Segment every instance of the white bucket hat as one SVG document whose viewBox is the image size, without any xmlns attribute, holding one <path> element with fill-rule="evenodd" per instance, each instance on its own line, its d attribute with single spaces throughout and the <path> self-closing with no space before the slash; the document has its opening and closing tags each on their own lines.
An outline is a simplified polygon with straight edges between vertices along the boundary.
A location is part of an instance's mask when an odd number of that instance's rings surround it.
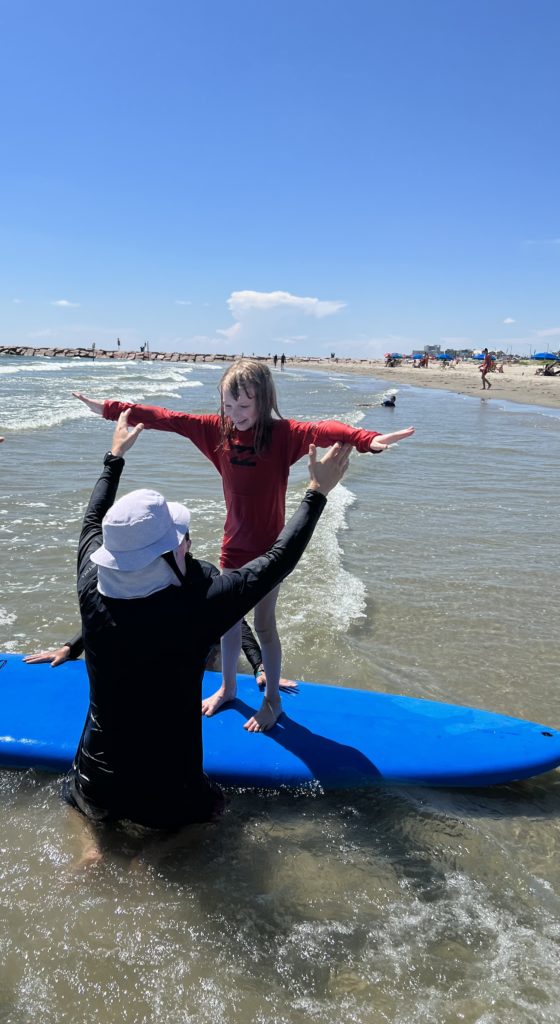
<svg viewBox="0 0 560 1024">
<path fill-rule="evenodd" d="M 159 556 L 178 547 L 188 531 L 190 520 L 190 512 L 184 505 L 174 502 L 167 502 L 161 494 L 153 490 L 139 489 L 128 494 L 116 501 L 106 514 L 102 523 L 103 545 L 91 555 L 91 561 L 102 567 L 129 572 L 143 569 Z"/>
</svg>

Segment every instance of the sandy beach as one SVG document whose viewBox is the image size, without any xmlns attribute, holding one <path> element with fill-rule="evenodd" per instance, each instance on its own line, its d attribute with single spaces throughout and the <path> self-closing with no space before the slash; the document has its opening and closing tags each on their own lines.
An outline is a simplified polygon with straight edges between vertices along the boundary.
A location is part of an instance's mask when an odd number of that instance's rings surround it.
<svg viewBox="0 0 560 1024">
<path fill-rule="evenodd" d="M 445 366 L 431 365 L 427 368 L 415 368 L 410 364 L 389 368 L 384 365 L 384 360 L 351 360 L 309 359 L 288 359 L 288 365 L 299 365 L 321 369 L 335 366 L 342 372 L 352 372 L 372 374 L 386 382 L 388 386 L 411 385 L 418 387 L 443 389 L 470 396 L 483 396 L 489 400 L 501 399 L 524 404 L 533 404 L 560 409 L 560 377 L 545 377 L 535 373 L 536 368 L 531 365 L 513 364 L 504 366 L 503 373 L 493 372 L 489 377 L 492 389 L 482 392 L 479 364 L 467 363 Z"/>
<path fill-rule="evenodd" d="M 533 404 L 560 409 L 560 377 L 546 377 L 535 374 L 539 364 L 504 364 L 503 373 L 493 372 L 490 376 L 491 390 L 482 391 L 479 363 L 439 364 L 435 362 L 426 368 L 415 368 L 410 363 L 386 368 L 384 359 L 339 359 L 287 356 L 286 367 L 290 366 L 373 375 L 387 382 L 387 386 L 412 385 L 418 387 L 443 389 L 461 394 L 474 396 L 483 394 L 487 400 L 501 399 L 524 404 Z M 232 362 L 238 355 L 232 354 L 171 352 L 152 351 L 148 354 L 134 351 L 96 349 L 95 358 L 132 361 L 177 362 Z M 68 348 L 36 348 L 16 346 L 0 346 L 0 358 L 18 356 L 38 358 L 92 358 L 92 349 Z M 257 358 L 272 362 L 269 357 L 254 354 Z"/>
</svg>

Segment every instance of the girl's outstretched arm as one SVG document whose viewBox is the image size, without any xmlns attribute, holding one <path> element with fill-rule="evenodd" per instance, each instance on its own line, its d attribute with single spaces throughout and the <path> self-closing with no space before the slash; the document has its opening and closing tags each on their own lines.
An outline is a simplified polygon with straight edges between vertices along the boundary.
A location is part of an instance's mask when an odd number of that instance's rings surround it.
<svg viewBox="0 0 560 1024">
<path fill-rule="evenodd" d="M 80 393 L 72 392 L 72 395 L 87 405 L 92 412 L 98 415 L 103 416 L 104 401 L 100 400 L 90 399 Z"/>
<path fill-rule="evenodd" d="M 384 450 L 389 446 L 411 436 L 415 432 L 415 428 L 411 426 L 411 427 L 385 434 L 379 434 L 371 441 L 370 448 L 371 452 L 376 452 Z"/>
</svg>

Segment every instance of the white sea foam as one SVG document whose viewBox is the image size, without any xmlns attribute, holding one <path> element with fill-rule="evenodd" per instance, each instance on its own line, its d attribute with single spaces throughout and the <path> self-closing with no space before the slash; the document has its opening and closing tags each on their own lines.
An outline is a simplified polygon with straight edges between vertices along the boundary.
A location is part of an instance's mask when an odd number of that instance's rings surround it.
<svg viewBox="0 0 560 1024">
<path fill-rule="evenodd" d="M 6 608 L 0 607 L 0 625 L 4 626 L 11 625 L 17 620 L 17 615 L 14 613 L 8 612 Z"/>
<path fill-rule="evenodd" d="M 0 417 L 0 424 L 3 430 L 23 431 L 48 428 L 91 417 L 91 413 L 87 407 L 69 393 L 61 394 L 45 393 L 37 396 L 31 404 L 25 396 L 9 397 L 4 401 Z M 132 384 L 118 387 L 113 384 L 93 387 L 89 387 L 89 397 L 100 398 L 112 397 L 118 400 L 149 404 L 154 397 L 179 402 L 183 388 L 197 388 L 203 386 L 202 382 L 180 380 L 180 387 L 159 380 L 148 388 L 143 380 L 141 388 Z"/>
<path fill-rule="evenodd" d="M 341 484 L 330 493 L 327 506 L 320 520 L 308 549 L 302 559 L 296 573 L 285 586 L 286 596 L 282 595 L 282 617 L 287 620 L 289 631 L 304 623 L 306 632 L 327 625 L 330 629 L 344 634 L 352 623 L 365 616 L 366 588 L 362 580 L 343 568 L 343 549 L 339 541 L 339 533 L 347 529 L 347 512 L 356 500 L 354 494 Z M 292 512 L 297 505 L 297 500 L 292 499 L 289 503 Z"/>
</svg>

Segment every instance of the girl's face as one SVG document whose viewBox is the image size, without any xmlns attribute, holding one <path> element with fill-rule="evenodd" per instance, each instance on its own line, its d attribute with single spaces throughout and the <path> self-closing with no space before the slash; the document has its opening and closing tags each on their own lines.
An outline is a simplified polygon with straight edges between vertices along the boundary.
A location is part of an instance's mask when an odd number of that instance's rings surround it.
<svg viewBox="0 0 560 1024">
<path fill-rule="evenodd" d="M 257 404 L 255 395 L 250 395 L 242 389 L 239 390 L 239 395 L 236 400 L 230 391 L 226 389 L 223 393 L 223 407 L 225 415 L 231 419 L 236 429 L 240 431 L 245 431 L 250 429 L 255 426 L 258 416 Z"/>
</svg>

